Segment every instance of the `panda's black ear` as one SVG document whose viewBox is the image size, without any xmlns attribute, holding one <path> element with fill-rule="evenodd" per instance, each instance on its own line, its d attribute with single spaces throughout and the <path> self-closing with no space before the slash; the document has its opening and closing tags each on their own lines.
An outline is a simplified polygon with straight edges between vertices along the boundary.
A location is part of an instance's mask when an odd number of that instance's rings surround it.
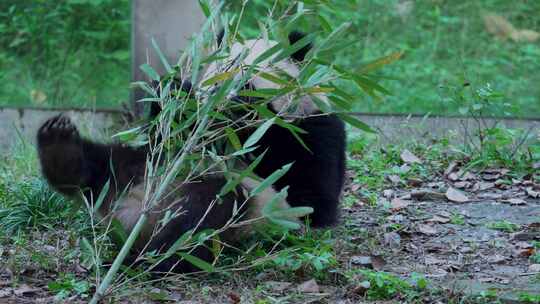
<svg viewBox="0 0 540 304">
<path fill-rule="evenodd" d="M 308 44 L 291 55 L 292 56 L 290 57 L 299 62 L 302 62 L 309 51 L 312 49 L 313 45 L 310 43 Z M 306 35 L 305 33 L 298 31 L 294 31 L 290 32 L 288 36 L 289 42 L 291 45 L 297 42 L 305 37 Z"/>
</svg>

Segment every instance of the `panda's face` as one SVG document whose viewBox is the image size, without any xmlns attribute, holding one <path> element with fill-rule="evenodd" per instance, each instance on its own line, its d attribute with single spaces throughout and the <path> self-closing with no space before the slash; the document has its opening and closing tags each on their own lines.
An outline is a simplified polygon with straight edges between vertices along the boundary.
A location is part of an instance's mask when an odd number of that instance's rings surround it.
<svg viewBox="0 0 540 304">
<path fill-rule="evenodd" d="M 276 45 L 278 42 L 259 39 L 254 40 L 247 40 L 242 43 L 236 42 L 230 48 L 230 52 L 227 57 L 223 62 L 225 64 L 212 63 L 207 69 L 204 75 L 204 79 L 208 79 L 213 76 L 220 73 L 226 72 L 230 66 L 252 65 L 259 56 Z M 303 117 L 318 113 L 320 110 L 313 101 L 311 95 L 294 96 L 294 94 L 287 94 L 271 101 L 270 106 L 272 111 L 295 117 Z M 297 79 L 300 74 L 300 69 L 298 65 L 291 60 L 291 58 L 286 58 L 276 63 L 271 63 L 275 55 L 257 64 L 257 70 L 264 73 L 271 74 L 279 78 L 278 73 L 286 73 L 290 79 Z M 256 72 L 249 81 L 249 86 L 255 90 L 260 89 L 279 89 L 283 86 L 260 76 Z M 318 93 L 313 95 L 325 103 L 328 103 L 326 96 Z M 245 56 L 242 62 L 236 62 L 243 57 L 245 51 Z M 242 77 L 240 72 L 236 77 Z"/>
</svg>

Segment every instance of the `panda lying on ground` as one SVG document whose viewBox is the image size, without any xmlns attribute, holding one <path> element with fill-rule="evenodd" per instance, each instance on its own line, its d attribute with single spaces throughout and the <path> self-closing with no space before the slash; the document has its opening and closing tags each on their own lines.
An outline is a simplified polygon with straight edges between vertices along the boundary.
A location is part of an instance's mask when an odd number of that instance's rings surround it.
<svg viewBox="0 0 540 304">
<path fill-rule="evenodd" d="M 253 155 L 258 156 L 264 149 L 268 150 L 254 172 L 260 177 L 265 178 L 288 163 L 294 162 L 289 171 L 273 185 L 275 189 L 269 188 L 249 200 L 246 194 L 258 186 L 258 181 L 246 177 L 237 187 L 237 191 L 230 192 L 217 203 L 215 198 L 227 181 L 222 175 L 216 174 L 203 176 L 195 183 L 176 182 L 156 209 L 150 212 L 147 224 L 133 247 L 134 254 L 154 250 L 164 252 L 185 232 L 195 228 L 199 231 L 206 229 L 218 229 L 226 225 L 234 214 L 241 214 L 241 220 L 261 217 L 261 207 L 280 190 L 288 186 L 287 201 L 278 202 L 281 209 L 290 206 L 311 206 L 315 211 L 309 216 L 312 226 L 319 227 L 336 224 L 339 200 L 344 180 L 345 162 L 345 132 L 343 122 L 335 115 L 308 116 L 321 113 L 308 96 L 302 98 L 299 108 L 303 117 L 292 122 L 307 133 L 299 135 L 310 151 L 306 150 L 288 130 L 277 125 L 272 125 L 258 143 L 260 147 Z M 119 144 L 101 144 L 82 138 L 74 124 L 66 116 L 58 115 L 46 121 L 38 131 L 37 138 L 39 158 L 44 176 L 55 189 L 68 196 L 75 196 L 81 193 L 90 201 L 97 198 L 108 181 L 112 181 L 108 192 L 98 211 L 103 215 L 109 214 L 114 207 L 113 217 L 119 221 L 127 232 L 132 229 L 140 216 L 145 195 L 143 184 L 149 147 L 131 147 Z M 191 272 L 199 269 L 174 255 L 157 266 L 156 271 Z M 295 78 L 300 70 L 294 60 L 301 61 L 309 49 L 304 48 L 279 63 L 279 67 Z M 243 62 L 249 65 L 260 54 L 276 43 L 259 40 L 251 40 L 244 42 L 251 52 Z M 229 228 L 218 236 L 222 242 L 232 244 L 239 242 L 250 232 L 249 227 Z M 181 214 L 163 226 L 157 235 L 153 235 L 154 228 L 158 225 L 166 210 L 173 211 L 181 210 Z M 213 259 L 213 252 L 205 246 L 199 246 L 190 254 L 210 263 Z M 250 79 L 250 86 L 256 90 L 276 86 L 263 79 Z M 285 109 L 284 101 L 277 99 L 269 104 L 270 111 L 279 112 Z M 231 47 L 230 55 L 232 59 L 244 45 L 236 44 Z M 292 33 L 289 37 L 292 43 L 302 38 L 302 34 Z M 242 209 L 235 213 L 236 203 L 247 201 Z M 218 67 L 211 67 L 207 73 L 217 73 Z M 263 61 L 258 67 L 270 69 Z M 120 195 L 127 187 L 127 192 L 119 199 Z"/>
</svg>

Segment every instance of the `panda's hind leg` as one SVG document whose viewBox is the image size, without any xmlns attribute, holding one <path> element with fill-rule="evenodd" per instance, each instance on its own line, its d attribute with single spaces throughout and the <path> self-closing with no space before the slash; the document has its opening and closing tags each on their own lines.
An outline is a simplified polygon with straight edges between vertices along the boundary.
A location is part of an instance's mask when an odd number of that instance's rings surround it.
<svg viewBox="0 0 540 304">
<path fill-rule="evenodd" d="M 61 114 L 47 120 L 38 130 L 37 138 L 38 154 L 43 174 L 51 186 L 66 195 L 76 195 L 82 190 L 89 197 L 98 195 L 105 184 L 113 175 L 114 170 L 117 186 L 123 188 L 131 181 L 134 176 L 141 175 L 139 171 L 144 171 L 146 156 L 145 150 L 131 148 L 115 144 L 103 144 L 90 141 L 81 137 L 76 127 L 68 117 Z"/>
<path fill-rule="evenodd" d="M 256 167 L 255 173 L 265 178 L 288 163 L 294 163 L 289 171 L 274 184 L 279 191 L 288 185 L 288 193 L 287 200 L 291 206 L 306 206 L 313 207 L 314 211 L 310 216 L 312 226 L 319 227 L 334 225 L 338 218 L 338 206 L 344 182 L 345 170 L 345 130 L 343 122 L 335 115 L 323 115 L 306 118 L 297 125 L 308 133 L 299 135 L 304 143 L 311 150 L 307 151 L 288 130 L 276 125 L 272 126 L 266 133 L 260 141 L 260 145 L 268 151 L 260 164 Z"/>
<path fill-rule="evenodd" d="M 61 192 L 70 195 L 75 193 L 82 182 L 83 169 L 84 165 L 84 154 L 82 140 L 77 129 L 66 116 L 60 114 L 49 119 L 40 127 L 37 134 L 38 154 L 44 176 L 52 186 Z"/>
</svg>

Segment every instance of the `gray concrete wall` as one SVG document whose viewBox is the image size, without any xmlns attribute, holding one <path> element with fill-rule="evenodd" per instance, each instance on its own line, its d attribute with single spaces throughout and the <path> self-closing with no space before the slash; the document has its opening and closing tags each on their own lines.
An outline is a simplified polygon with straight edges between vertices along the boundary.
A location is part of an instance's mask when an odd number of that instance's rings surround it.
<svg viewBox="0 0 540 304">
<path fill-rule="evenodd" d="M 95 140 L 102 141 L 110 141 L 110 136 L 117 130 L 127 128 L 127 123 L 119 111 L 99 111 L 72 109 L 55 110 L 51 109 L 24 109 L 0 108 L 0 153 L 6 153 L 13 144 L 18 141 L 21 136 L 30 143 L 34 143 L 37 129 L 45 120 L 61 112 L 67 113 L 76 123 L 83 134 Z M 392 143 L 409 142 L 413 140 L 428 143 L 432 140 L 444 137 L 452 137 L 455 143 L 459 143 L 477 127 L 476 121 L 470 118 L 434 117 L 427 118 L 412 116 L 359 114 L 358 118 L 371 126 L 380 133 L 381 144 Z M 528 130 L 535 136 L 540 137 L 540 120 L 503 119 L 499 122 L 510 128 L 517 128 Z M 494 120 L 487 119 L 485 123 L 494 124 Z M 362 134 L 356 130 L 352 130 L 352 134 Z"/>
<path fill-rule="evenodd" d="M 68 115 L 77 125 L 82 134 L 96 140 L 107 140 L 116 127 L 125 125 L 119 111 L 100 111 L 68 109 L 63 110 L 1 108 L 0 106 L 0 154 L 4 154 L 9 151 L 11 147 L 22 139 L 31 144 L 35 144 L 35 139 L 37 130 L 42 123 L 49 118 L 62 112 Z"/>
<path fill-rule="evenodd" d="M 410 141 L 412 140 L 427 143 L 435 139 L 448 138 L 454 143 L 459 144 L 472 135 L 478 130 L 479 122 L 473 118 L 457 117 L 431 117 L 399 115 L 358 114 L 357 117 L 377 131 L 382 143 L 397 143 Z M 512 129 L 521 129 L 530 131 L 530 134 L 540 139 L 540 119 L 497 119 L 485 118 L 480 122 L 482 126 L 493 126 L 498 123 Z M 352 133 L 358 133 L 359 131 L 353 130 Z"/>
<path fill-rule="evenodd" d="M 192 35 L 200 30 L 205 20 L 204 15 L 199 5 L 197 0 L 132 0 L 132 81 L 148 80 L 145 74 L 139 68 L 141 64 L 147 63 L 151 65 L 158 73 L 163 74 L 165 70 L 151 42 L 153 37 L 160 49 L 168 60 L 170 65 L 175 65 L 179 58 L 180 51 L 189 45 L 189 40 Z M 134 91 L 132 95 L 132 101 L 142 98 L 144 94 L 139 91 Z M 138 104 L 135 112 L 140 113 L 142 105 Z"/>
</svg>

